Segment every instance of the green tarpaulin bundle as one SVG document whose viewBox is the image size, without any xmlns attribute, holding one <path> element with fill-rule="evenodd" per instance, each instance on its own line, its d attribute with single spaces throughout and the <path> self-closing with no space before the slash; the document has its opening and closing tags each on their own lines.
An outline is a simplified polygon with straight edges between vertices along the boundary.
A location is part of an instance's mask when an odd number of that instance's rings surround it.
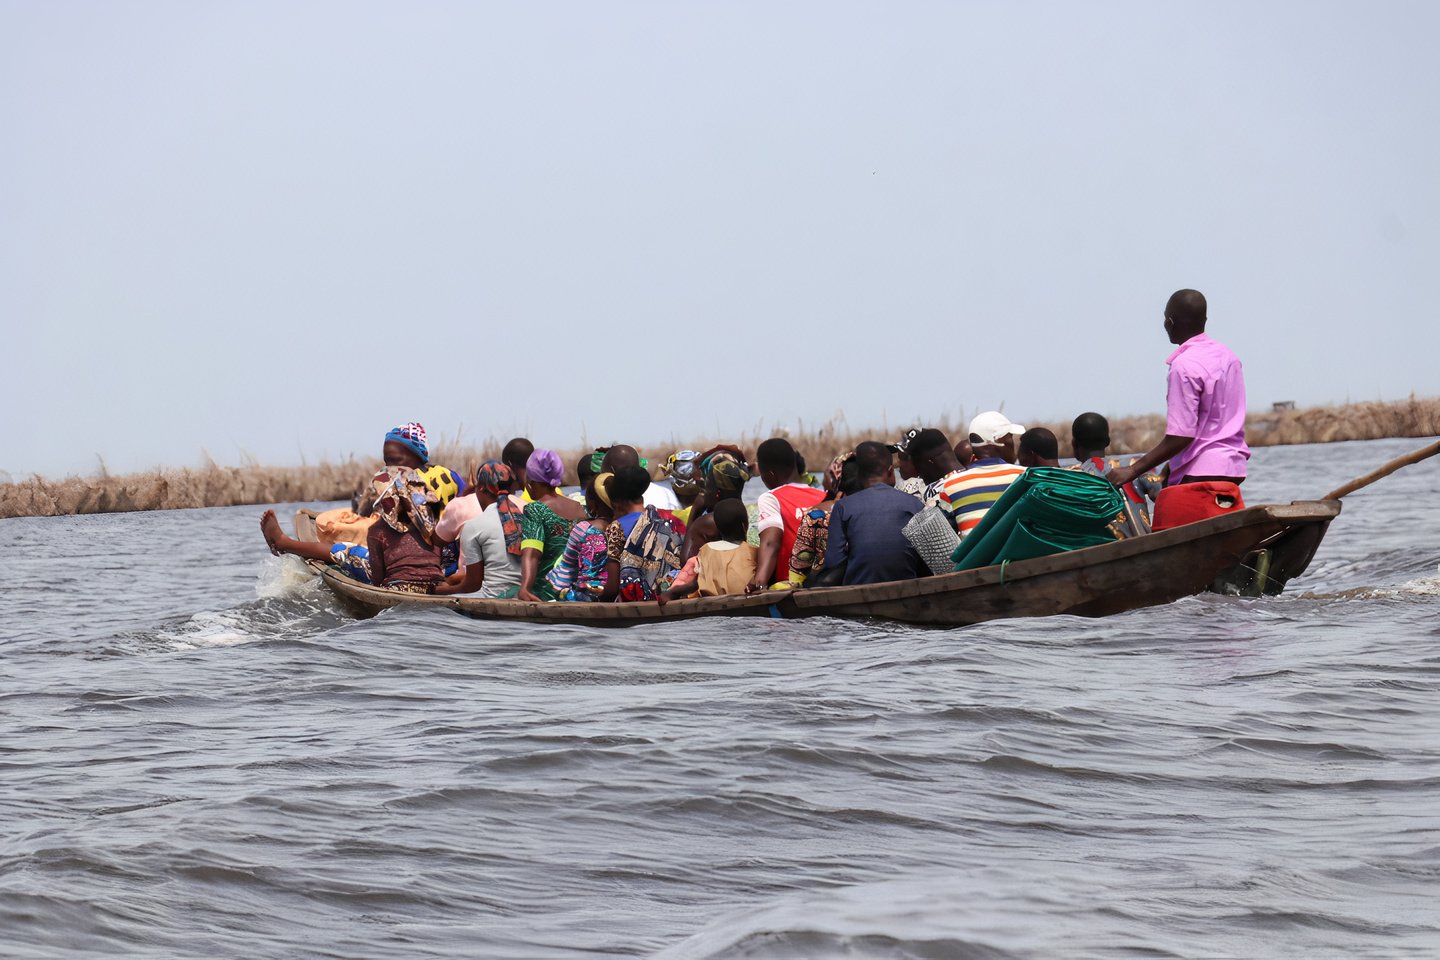
<svg viewBox="0 0 1440 960">
<path fill-rule="evenodd" d="M 1106 478 L 1078 471 L 1049 467 L 1033 467 L 1017 478 L 952 554 L 956 571 L 1033 558 L 1105 543 L 1116 539 L 1109 526 L 1123 510 L 1122 494 Z"/>
</svg>

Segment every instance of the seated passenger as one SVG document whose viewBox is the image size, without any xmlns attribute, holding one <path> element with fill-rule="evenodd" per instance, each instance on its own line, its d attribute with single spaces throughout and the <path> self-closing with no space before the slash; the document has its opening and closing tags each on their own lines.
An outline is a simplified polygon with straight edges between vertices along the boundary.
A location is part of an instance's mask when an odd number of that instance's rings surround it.
<svg viewBox="0 0 1440 960">
<path fill-rule="evenodd" d="M 273 510 L 264 510 L 260 522 L 262 534 L 273 555 L 291 555 L 310 560 L 333 563 L 349 576 L 363 583 L 372 583 L 368 547 L 369 532 L 379 518 L 374 509 L 378 473 L 357 500 L 363 501 L 363 509 L 356 511 L 328 511 L 316 518 L 317 535 L 322 542 L 300 541 L 285 534 Z M 382 447 L 382 458 L 387 468 L 406 469 L 417 473 L 426 467 L 429 455 L 424 427 L 413 422 L 394 427 L 386 433 Z M 326 521 L 322 528 L 321 517 Z"/>
<path fill-rule="evenodd" d="M 479 515 L 482 508 L 474 496 L 461 494 L 457 496 L 446 505 L 436 526 L 435 539 L 442 544 L 453 544 L 458 538 L 465 523 Z M 466 492 L 472 492 L 473 482 L 466 488 Z M 463 557 L 460 568 L 463 569 Z"/>
<path fill-rule="evenodd" d="M 512 498 L 513 476 L 505 464 L 491 460 L 477 467 L 473 495 L 482 509 L 479 515 L 465 523 L 459 537 L 465 568 L 463 578 L 440 586 L 435 592 L 442 594 L 473 594 L 490 599 L 512 597 L 518 592 L 520 580 L 521 510 Z"/>
<path fill-rule="evenodd" d="M 891 451 L 883 444 L 867 440 L 855 449 L 860 490 L 841 499 L 832 510 L 826 558 L 827 568 L 844 568 L 843 583 L 849 585 L 911 579 L 928 574 L 928 569 L 903 533 L 903 528 L 922 507 L 917 498 L 894 489 L 894 475 Z"/>
<path fill-rule="evenodd" d="M 558 488 L 563 481 L 564 465 L 558 454 L 551 450 L 537 449 L 528 458 L 526 468 L 526 492 L 531 501 L 523 508 L 521 520 L 521 579 L 517 599 L 533 601 L 558 599 L 549 586 L 547 577 L 566 549 L 573 524 L 588 517 L 585 507 L 558 493 Z"/>
<path fill-rule="evenodd" d="M 575 465 L 578 487 L 576 492 L 569 494 L 569 498 L 583 505 L 587 503 L 587 492 L 594 477 L 599 474 L 605 450 L 597 449 L 590 453 L 584 454 L 578 459 Z"/>
<path fill-rule="evenodd" d="M 939 502 L 939 492 L 956 477 L 963 473 L 965 467 L 960 464 L 946 436 L 939 429 L 929 428 L 920 431 L 910 442 L 910 453 L 923 485 L 921 492 L 916 495 L 924 508 Z"/>
<path fill-rule="evenodd" d="M 375 512 L 380 520 L 369 528 L 366 544 L 370 583 L 384 587 L 416 593 L 434 593 L 444 580 L 439 548 L 432 538 L 438 517 L 440 501 L 419 471 L 405 466 L 384 469 L 374 478 Z"/>
<path fill-rule="evenodd" d="M 687 560 L 696 555 L 701 547 L 718 536 L 712 510 L 723 500 L 734 499 L 742 502 L 743 491 L 751 476 L 744 459 L 743 453 L 732 447 L 713 449 L 702 455 L 698 461 L 703 479 L 703 491 L 693 504 L 681 558 Z M 753 533 L 746 541 L 758 546 L 758 539 Z"/>
<path fill-rule="evenodd" d="M 959 465 L 962 469 L 967 468 L 975 459 L 973 447 L 967 435 L 955 444 L 953 449 Z"/>
<path fill-rule="evenodd" d="M 803 586 L 811 576 L 817 574 L 824 568 L 828 539 L 828 525 L 832 509 L 840 497 L 859 489 L 858 473 L 853 450 L 831 461 L 824 478 L 825 498 L 802 517 L 790 559 L 789 582 L 792 586 Z"/>
<path fill-rule="evenodd" d="M 584 479 L 582 489 L 589 518 L 577 521 L 572 527 L 561 556 L 549 573 L 547 580 L 550 591 L 558 600 L 580 602 L 612 600 L 618 591 L 618 583 L 607 578 L 607 552 L 606 529 L 614 518 L 609 507 L 596 493 L 593 475 L 580 471 Z"/>
<path fill-rule="evenodd" d="M 447 542 L 437 535 L 439 520 L 443 520 L 446 512 L 456 501 L 474 499 L 460 495 L 469 490 L 465 480 L 448 468 L 433 463 L 417 473 L 435 495 L 438 504 L 435 508 L 437 515 L 436 531 L 432 531 L 430 539 L 440 551 L 442 571 L 447 578 L 462 571 L 463 565 L 458 546 L 452 542 Z"/>
<path fill-rule="evenodd" d="M 760 445 L 756 453 L 761 477 L 768 489 L 757 501 L 757 523 L 760 539 L 757 569 L 749 588 L 751 592 L 767 589 L 772 583 L 788 583 L 789 561 L 804 513 L 824 498 L 824 492 L 798 481 L 796 454 L 790 443 L 782 438 L 771 438 Z"/>
<path fill-rule="evenodd" d="M 903 432 L 897 441 L 888 445 L 889 449 L 896 454 L 897 468 L 900 479 L 895 488 L 920 498 L 923 494 L 926 483 L 919 475 L 919 470 L 911 455 L 910 446 L 916 436 L 922 431 L 918 428 L 912 428 Z"/>
<path fill-rule="evenodd" d="M 1024 468 L 1016 465 L 1015 438 L 1025 432 L 1025 427 L 1010 422 L 1001 412 L 985 412 L 976 417 L 970 422 L 969 437 L 977 459 L 957 477 L 947 481 L 939 491 L 939 505 L 949 513 L 962 539 L 974 528 L 1015 479 L 1024 473 Z"/>
<path fill-rule="evenodd" d="M 673 515 L 688 526 L 691 519 L 693 507 L 702 489 L 698 463 L 700 455 L 697 451 L 687 449 L 678 451 L 669 457 L 660 469 L 670 482 L 670 487 L 680 506 L 672 511 Z"/>
<path fill-rule="evenodd" d="M 1053 432 L 1043 427 L 1034 427 L 1020 435 L 1017 460 L 1018 465 L 1027 468 L 1038 466 L 1058 467 L 1058 442 Z"/>
<path fill-rule="evenodd" d="M 719 537 L 706 543 L 686 565 L 670 590 L 659 595 L 657 599 L 662 606 L 670 600 L 682 598 L 696 592 L 702 597 L 743 594 L 755 571 L 757 550 L 746 542 L 749 520 L 745 505 L 737 499 L 727 499 L 717 505 L 714 515 Z"/>
<path fill-rule="evenodd" d="M 599 471 L 617 474 L 628 467 L 637 466 L 648 471 L 648 463 L 633 446 L 618 444 L 610 447 L 605 451 Z M 652 483 L 647 486 L 644 499 L 644 505 L 671 512 L 679 509 L 680 503 L 670 490 Z"/>
<path fill-rule="evenodd" d="M 607 528 L 607 578 L 618 585 L 617 601 L 654 600 L 658 593 L 669 586 L 680 566 L 679 551 L 684 540 L 669 520 L 661 516 L 661 511 L 644 503 L 644 494 L 650 483 L 648 472 L 638 464 L 622 468 L 618 473 L 603 473 L 594 480 L 595 492 L 609 505 L 615 518 Z"/>
<path fill-rule="evenodd" d="M 1086 412 L 1075 418 L 1072 424 L 1072 454 L 1077 462 L 1072 468 L 1099 476 L 1105 476 L 1114 468 L 1131 465 L 1139 456 L 1107 457 L 1106 452 L 1110 442 L 1108 420 L 1100 413 Z M 1125 518 L 1115 530 L 1118 539 L 1143 535 L 1151 531 L 1151 519 L 1146 498 L 1153 499 L 1164 486 L 1164 477 L 1158 472 L 1148 472 L 1119 487 L 1125 499 Z"/>
<path fill-rule="evenodd" d="M 508 441 L 502 449 L 500 460 L 510 471 L 513 482 L 513 496 L 521 507 L 531 502 L 526 487 L 527 480 L 526 467 L 528 460 L 534 449 L 534 444 L 525 437 L 516 437 Z"/>
</svg>

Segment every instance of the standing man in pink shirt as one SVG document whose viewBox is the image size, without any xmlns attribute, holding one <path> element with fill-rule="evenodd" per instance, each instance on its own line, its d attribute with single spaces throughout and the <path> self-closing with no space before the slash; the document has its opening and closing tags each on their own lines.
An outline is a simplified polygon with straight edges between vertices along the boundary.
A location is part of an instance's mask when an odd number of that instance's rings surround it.
<svg viewBox="0 0 1440 960">
<path fill-rule="evenodd" d="M 1112 470 L 1107 476 L 1119 487 L 1168 461 L 1170 465 L 1168 484 L 1208 481 L 1228 481 L 1240 485 L 1246 476 L 1250 451 L 1244 436 L 1246 401 L 1242 365 L 1235 353 L 1206 334 L 1207 306 L 1204 296 L 1196 290 L 1182 289 L 1171 296 L 1165 308 L 1164 325 L 1171 342 L 1178 347 L 1167 359 L 1169 365 L 1166 436 L 1154 448 L 1129 465 Z"/>
</svg>

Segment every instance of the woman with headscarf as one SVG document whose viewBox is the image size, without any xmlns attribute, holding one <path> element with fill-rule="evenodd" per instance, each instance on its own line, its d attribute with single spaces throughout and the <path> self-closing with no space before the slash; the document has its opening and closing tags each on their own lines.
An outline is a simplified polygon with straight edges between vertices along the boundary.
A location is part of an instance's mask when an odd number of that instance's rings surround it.
<svg viewBox="0 0 1440 960">
<path fill-rule="evenodd" d="M 607 548 L 607 578 L 618 587 L 616 599 L 620 601 L 652 601 L 672 581 L 680 566 L 679 550 L 683 540 L 671 520 L 655 508 L 644 504 L 644 493 L 650 482 L 648 472 L 640 466 L 627 466 L 614 473 L 603 473 L 595 479 L 596 493 L 611 506 L 615 518 L 606 530 Z"/>
<path fill-rule="evenodd" d="M 674 517 L 687 526 L 691 521 L 693 507 L 702 490 L 702 479 L 698 462 L 700 455 L 697 451 L 687 449 L 675 452 L 660 466 L 661 472 L 670 480 L 671 488 L 680 506 L 671 511 Z"/>
<path fill-rule="evenodd" d="M 560 557 L 547 576 L 548 587 L 557 600 L 583 602 L 613 600 L 619 585 L 607 576 L 608 557 L 606 531 L 614 516 L 609 505 L 597 491 L 593 475 L 582 469 L 582 494 L 589 517 L 576 522 L 572 527 Z"/>
<path fill-rule="evenodd" d="M 588 517 L 583 506 L 559 493 L 558 488 L 563 482 L 564 465 L 558 454 L 549 449 L 535 449 L 527 460 L 525 490 L 529 500 L 521 514 L 521 578 L 517 598 L 530 601 L 549 601 L 557 598 L 548 583 L 547 577 L 564 552 L 573 524 Z"/>
<path fill-rule="evenodd" d="M 693 505 L 682 554 L 684 561 L 696 555 L 701 547 L 719 536 L 713 516 L 713 511 L 717 503 L 725 499 L 743 499 L 744 489 L 751 476 L 742 451 L 731 446 L 713 448 L 700 456 L 696 461 L 703 480 L 703 491 Z M 751 535 L 747 540 L 758 544 L 758 536 L 754 535 L 753 513 L 747 504 L 747 512 L 751 513 Z"/>
<path fill-rule="evenodd" d="M 476 593 L 483 598 L 512 598 L 518 590 L 520 579 L 521 510 L 511 497 L 514 480 L 510 468 L 493 459 L 477 467 L 473 494 L 481 508 L 479 515 L 465 523 L 458 539 L 465 564 L 464 576 L 459 581 L 443 584 L 435 592 L 443 594 Z"/>
<path fill-rule="evenodd" d="M 368 556 L 370 582 L 378 586 L 418 593 L 432 593 L 443 580 L 439 549 L 432 539 L 438 512 L 439 499 L 419 471 L 409 467 L 388 467 L 375 476 L 372 482 L 376 515 L 380 519 L 369 528 L 366 545 Z"/>
<path fill-rule="evenodd" d="M 444 507 L 464 487 L 453 472 L 437 465 L 427 465 L 429 453 L 423 426 L 412 422 L 395 427 L 386 433 L 382 448 L 385 469 L 368 483 L 359 499 L 365 504 L 360 512 L 344 509 L 322 512 L 315 519 L 318 541 L 301 541 L 285 535 L 273 510 L 265 510 L 261 519 L 262 533 L 272 553 L 298 556 L 304 559 L 332 563 L 347 575 L 361 582 L 382 584 L 372 578 L 369 544 L 369 533 L 381 519 L 375 508 L 381 487 L 389 488 L 389 482 L 380 485 L 381 476 L 392 474 L 403 479 L 418 494 L 421 487 L 428 488 L 432 496 L 425 499 L 432 516 Z M 393 565 L 388 565 L 387 577 L 395 580 Z M 434 545 L 433 529 L 423 539 Z"/>
</svg>

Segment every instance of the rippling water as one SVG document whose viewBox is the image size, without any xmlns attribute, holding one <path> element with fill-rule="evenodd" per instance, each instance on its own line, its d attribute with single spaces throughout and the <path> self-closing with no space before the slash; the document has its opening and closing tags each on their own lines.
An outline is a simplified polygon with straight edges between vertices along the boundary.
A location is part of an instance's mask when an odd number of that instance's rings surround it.
<svg viewBox="0 0 1440 960">
<path fill-rule="evenodd" d="M 397 609 L 365 622 L 348 618 L 297 564 L 265 553 L 254 507 L 0 522 L 0 825 L 0 956 L 884 958 L 1440 956 L 1440 465 L 1430 460 L 1352 497 L 1308 574 L 1284 598 L 1250 601 L 1207 596 L 1104 620 L 1003 621 L 948 631 L 867 622 L 718 620 L 613 630 L 476 623 L 447 612 Z M 1245 496 L 1252 503 L 1314 496 L 1418 444 L 1417 440 L 1258 450 Z"/>
</svg>

